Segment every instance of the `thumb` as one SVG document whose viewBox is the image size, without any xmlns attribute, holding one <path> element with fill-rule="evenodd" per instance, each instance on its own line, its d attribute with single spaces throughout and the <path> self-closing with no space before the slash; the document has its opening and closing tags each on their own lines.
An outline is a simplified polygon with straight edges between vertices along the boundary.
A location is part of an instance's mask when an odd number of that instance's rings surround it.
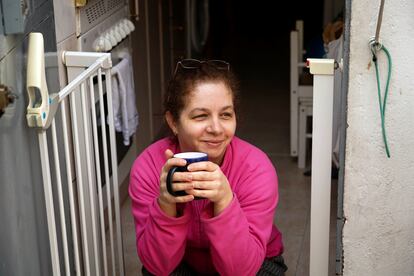
<svg viewBox="0 0 414 276">
<path fill-rule="evenodd" d="M 173 157 L 174 153 L 169 149 L 168 148 L 165 152 L 165 156 L 166 160 L 167 160 Z"/>
</svg>

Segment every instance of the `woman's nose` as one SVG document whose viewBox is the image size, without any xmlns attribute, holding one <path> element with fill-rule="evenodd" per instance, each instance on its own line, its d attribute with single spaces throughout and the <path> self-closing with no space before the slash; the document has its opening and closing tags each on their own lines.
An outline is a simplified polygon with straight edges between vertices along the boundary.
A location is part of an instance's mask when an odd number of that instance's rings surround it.
<svg viewBox="0 0 414 276">
<path fill-rule="evenodd" d="M 223 127 L 219 119 L 217 118 L 213 118 L 210 122 L 209 126 L 207 127 L 207 131 L 211 133 L 221 133 L 223 131 Z"/>
</svg>

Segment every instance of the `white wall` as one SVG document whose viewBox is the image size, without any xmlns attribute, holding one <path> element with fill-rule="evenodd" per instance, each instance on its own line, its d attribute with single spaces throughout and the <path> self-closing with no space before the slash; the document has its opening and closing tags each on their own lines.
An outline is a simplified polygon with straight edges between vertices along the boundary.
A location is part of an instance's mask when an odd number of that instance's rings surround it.
<svg viewBox="0 0 414 276">
<path fill-rule="evenodd" d="M 343 233 L 344 267 L 344 275 L 414 275 L 414 50 L 414 0 L 387 0 L 385 3 L 380 40 L 391 52 L 393 63 L 392 77 L 386 111 L 386 126 L 391 154 L 391 159 L 386 157 L 381 133 L 378 100 L 374 64 L 370 65 L 371 55 L 368 46 L 368 41 L 375 33 L 380 1 L 353 0 L 351 14 L 350 59 L 349 73 L 348 114 L 344 192 L 344 212 L 346 220 Z M 379 56 L 382 87 L 385 87 L 386 57 L 382 52 Z"/>
</svg>

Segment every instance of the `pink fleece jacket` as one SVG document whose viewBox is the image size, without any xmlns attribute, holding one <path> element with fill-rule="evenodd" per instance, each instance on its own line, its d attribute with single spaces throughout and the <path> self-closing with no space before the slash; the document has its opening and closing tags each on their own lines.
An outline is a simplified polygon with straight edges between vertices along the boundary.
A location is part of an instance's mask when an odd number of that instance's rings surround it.
<svg viewBox="0 0 414 276">
<path fill-rule="evenodd" d="M 228 179 L 234 194 L 233 200 L 227 208 L 217 216 L 213 216 L 212 203 L 207 200 L 197 200 L 184 204 L 180 204 L 176 207 L 183 215 L 179 217 L 170 217 L 161 210 L 157 202 L 159 194 L 159 180 L 161 169 L 165 162 L 164 151 L 169 148 L 175 153 L 180 152 L 178 146 L 172 139 L 166 138 L 154 143 L 141 153 L 135 161 L 131 171 L 130 178 L 129 193 L 132 200 L 132 211 L 135 221 L 137 249 L 141 261 L 147 270 L 156 275 L 168 275 L 176 268 L 183 259 L 194 269 L 202 274 L 239 275 L 255 275 L 266 257 L 279 256 L 283 251 L 283 247 L 281 234 L 273 224 L 274 215 L 278 200 L 278 182 L 275 169 L 265 153 L 252 145 L 234 136 L 226 151 L 221 169 Z"/>
</svg>

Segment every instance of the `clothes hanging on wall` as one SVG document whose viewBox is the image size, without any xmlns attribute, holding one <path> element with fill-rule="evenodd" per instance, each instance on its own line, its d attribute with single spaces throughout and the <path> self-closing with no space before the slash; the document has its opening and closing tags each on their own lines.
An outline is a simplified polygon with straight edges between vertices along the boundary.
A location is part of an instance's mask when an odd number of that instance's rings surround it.
<svg viewBox="0 0 414 276">
<path fill-rule="evenodd" d="M 134 85 L 132 64 L 131 55 L 124 53 L 119 63 L 112 68 L 112 93 L 114 117 L 114 123 L 116 131 L 123 133 L 123 142 L 127 147 L 130 143 L 130 138 L 136 131 L 138 124 L 138 118 L 139 118 L 136 106 Z"/>
</svg>

